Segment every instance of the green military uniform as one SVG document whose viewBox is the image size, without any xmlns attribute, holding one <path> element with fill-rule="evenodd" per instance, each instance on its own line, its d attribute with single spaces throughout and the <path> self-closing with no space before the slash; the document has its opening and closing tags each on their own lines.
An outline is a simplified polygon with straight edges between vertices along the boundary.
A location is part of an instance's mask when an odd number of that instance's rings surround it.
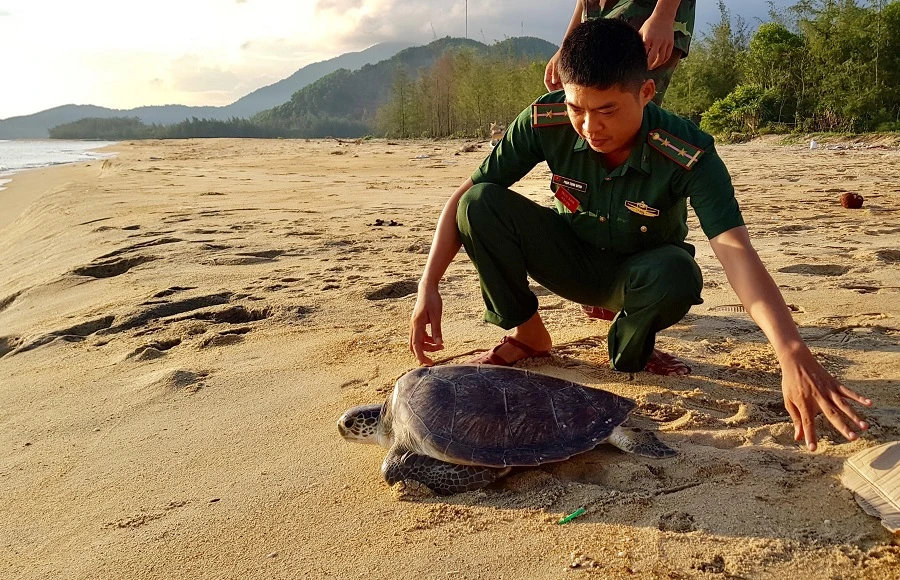
<svg viewBox="0 0 900 580">
<path fill-rule="evenodd" d="M 708 238 L 744 224 L 728 171 L 714 149 L 713 139 L 690 122 L 650 104 L 645 107 L 642 125 L 628 160 L 608 172 L 601 159 L 575 131 L 568 119 L 562 90 L 542 96 L 518 116 L 502 140 L 471 177 L 475 185 L 460 199 L 456 221 L 465 247 L 479 274 L 486 307 L 485 320 L 507 329 L 523 324 L 537 312 L 538 301 L 528 286 L 528 276 L 556 294 L 573 301 L 620 311 L 609 331 L 610 364 L 617 370 L 635 372 L 643 369 L 652 354 L 656 332 L 677 323 L 693 305 L 701 303 L 702 276 L 693 258 L 695 248 L 685 242 L 688 198 Z M 508 189 L 541 161 L 546 161 L 553 175 L 551 185 L 557 208 L 543 207 Z"/>
<path fill-rule="evenodd" d="M 653 102 L 661 106 L 667 89 L 680 59 L 688 54 L 694 28 L 696 0 L 681 0 L 674 20 L 674 49 L 671 57 L 666 63 L 649 72 L 649 76 L 655 80 L 657 92 Z M 600 0 L 585 0 L 582 15 L 582 21 L 597 18 L 616 18 L 624 21 L 638 31 L 652 14 L 657 4 L 657 0 L 608 0 L 602 8 Z"/>
</svg>

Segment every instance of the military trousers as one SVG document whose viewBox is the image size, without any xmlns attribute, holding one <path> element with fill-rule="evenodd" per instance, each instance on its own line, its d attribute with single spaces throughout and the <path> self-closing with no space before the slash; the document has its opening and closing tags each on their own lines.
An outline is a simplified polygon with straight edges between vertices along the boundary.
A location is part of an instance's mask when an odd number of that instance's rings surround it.
<svg viewBox="0 0 900 580">
<path fill-rule="evenodd" d="M 656 333 L 680 321 L 693 305 L 701 303 L 702 275 L 692 255 L 679 245 L 665 245 L 628 255 L 618 254 L 595 246 L 580 238 L 564 217 L 551 208 L 541 206 L 511 190 L 495 184 L 485 183 L 473 186 L 462 197 L 458 205 L 457 224 L 464 247 L 479 275 L 482 294 L 486 308 L 483 320 L 509 330 L 529 320 L 538 311 L 538 299 L 529 287 L 528 276 L 554 294 L 578 303 L 599 306 L 618 312 L 609 329 L 608 344 L 611 368 L 632 373 L 642 370 L 652 355 Z"/>
</svg>

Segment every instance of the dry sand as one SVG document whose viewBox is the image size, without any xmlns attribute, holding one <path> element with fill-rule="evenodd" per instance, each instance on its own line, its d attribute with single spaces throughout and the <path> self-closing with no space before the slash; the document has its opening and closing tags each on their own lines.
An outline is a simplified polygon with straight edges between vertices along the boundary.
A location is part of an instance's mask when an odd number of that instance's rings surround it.
<svg viewBox="0 0 900 580">
<path fill-rule="evenodd" d="M 900 152 L 895 148 L 810 150 L 766 141 L 721 147 L 757 247 L 795 311 L 795 319 L 817 356 L 847 385 L 875 400 L 869 435 L 851 444 L 824 428 L 820 451 L 812 455 L 793 442 L 773 352 L 749 317 L 731 307 L 737 301 L 694 221 L 692 236 L 705 277 L 705 302 L 659 338 L 662 347 L 689 360 L 693 375 L 672 378 L 614 373 L 605 366 L 607 323 L 585 318 L 577 306 L 536 288 L 555 343 L 554 357 L 527 366 L 637 399 L 641 419 L 681 452 L 677 458 L 655 461 L 601 448 L 559 464 L 519 471 L 486 490 L 444 498 L 398 501 L 378 475 L 384 450 L 344 442 L 334 423 L 348 405 L 381 401 L 397 377 L 415 365 L 406 345 L 408 319 L 434 225 L 444 200 L 481 160 L 488 147 L 456 155 L 460 142 L 384 142 L 205 140 L 117 144 L 114 160 L 21 173 L 0 196 L 0 418 L 0 577 L 5 578 L 681 578 L 897 578 L 900 546 L 838 483 L 843 460 L 857 450 L 900 437 Z M 445 361 L 464 361 L 472 350 L 493 346 L 503 332 L 482 322 L 477 276 L 464 255 L 452 264 L 443 283 Z M 542 165 L 518 185 L 519 192 L 547 203 L 548 170 Z M 866 199 L 862 210 L 845 210 L 837 202 L 841 191 L 859 191 Z M 555 521 L 580 506 L 588 513 L 563 527 Z"/>
</svg>

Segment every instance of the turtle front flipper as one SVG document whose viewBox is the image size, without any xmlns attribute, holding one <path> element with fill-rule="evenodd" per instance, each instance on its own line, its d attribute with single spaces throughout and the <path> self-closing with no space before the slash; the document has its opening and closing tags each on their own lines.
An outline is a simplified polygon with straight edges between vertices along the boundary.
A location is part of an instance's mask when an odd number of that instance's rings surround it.
<svg viewBox="0 0 900 580">
<path fill-rule="evenodd" d="M 480 489 L 508 473 L 511 468 L 496 468 L 454 464 L 442 461 L 429 456 L 406 451 L 395 446 L 391 448 L 382 465 L 382 474 L 389 485 L 402 481 L 413 480 L 426 486 L 437 495 L 448 495 Z"/>
<path fill-rule="evenodd" d="M 618 426 L 613 430 L 608 439 L 609 443 L 623 451 L 645 457 L 654 458 L 664 458 L 674 456 L 677 452 L 658 439 L 652 431 L 634 428 Z"/>
</svg>

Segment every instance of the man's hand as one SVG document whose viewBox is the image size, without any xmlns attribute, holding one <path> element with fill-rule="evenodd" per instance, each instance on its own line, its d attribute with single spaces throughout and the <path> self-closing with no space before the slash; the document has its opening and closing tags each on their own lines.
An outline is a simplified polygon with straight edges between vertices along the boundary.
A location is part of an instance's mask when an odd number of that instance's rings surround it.
<svg viewBox="0 0 900 580">
<path fill-rule="evenodd" d="M 414 354 L 420 364 L 431 366 L 435 362 L 425 353 L 443 350 L 443 344 L 441 330 L 442 299 L 437 287 L 430 287 L 420 283 L 416 301 L 410 322 L 409 348 Z M 431 334 L 427 333 L 430 325 Z"/>
<path fill-rule="evenodd" d="M 795 430 L 794 436 L 796 441 L 805 440 L 809 451 L 815 451 L 817 439 L 814 422 L 816 415 L 821 411 L 831 424 L 850 441 L 857 440 L 857 434 L 854 429 L 866 430 L 870 426 L 857 415 L 847 401 L 854 401 L 868 407 L 872 404 L 871 400 L 864 397 L 842 385 L 823 368 L 808 349 L 804 347 L 788 360 L 782 363 L 782 389 L 785 406 L 792 419 Z"/>
<path fill-rule="evenodd" d="M 851 441 L 858 437 L 854 429 L 866 430 L 868 426 L 849 405 L 850 400 L 869 407 L 873 402 L 842 385 L 819 364 L 802 339 L 779 289 L 752 246 L 745 226 L 738 226 L 710 239 L 710 244 L 724 270 L 729 282 L 743 305 L 774 347 L 782 372 L 782 390 L 785 406 L 793 421 L 796 441 L 805 440 L 810 451 L 815 451 L 817 438 L 814 422 L 816 416 L 820 411 L 838 431 Z"/>
<path fill-rule="evenodd" d="M 560 53 L 558 50 L 549 61 L 545 69 L 544 84 L 548 91 L 553 91 L 561 89 L 562 85 L 557 74 L 557 64 L 560 57 Z"/>
<path fill-rule="evenodd" d="M 648 69 L 652 70 L 666 63 L 671 57 L 674 46 L 674 34 L 673 21 L 656 15 L 651 15 L 645 22 L 639 31 L 644 43 L 648 59 Z"/>
</svg>

